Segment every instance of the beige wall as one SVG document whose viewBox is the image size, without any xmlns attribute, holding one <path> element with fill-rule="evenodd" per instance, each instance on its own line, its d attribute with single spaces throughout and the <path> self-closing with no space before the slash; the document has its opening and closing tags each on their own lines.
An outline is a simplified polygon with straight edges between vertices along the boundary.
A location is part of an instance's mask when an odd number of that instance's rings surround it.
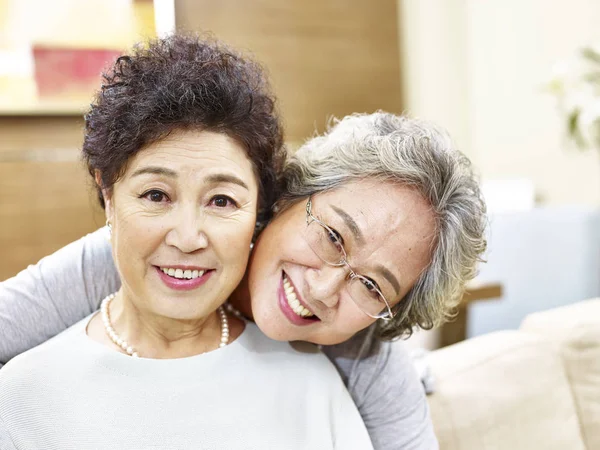
<svg viewBox="0 0 600 450">
<path fill-rule="evenodd" d="M 593 0 L 550 1 L 546 0 L 514 0 L 492 1 L 468 0 L 399 0 L 399 23 L 405 108 L 415 115 L 437 121 L 449 129 L 458 145 L 472 158 L 484 179 L 526 177 L 533 180 L 541 200 L 547 204 L 564 204 L 571 203 L 600 205 L 600 154 L 596 152 L 581 153 L 569 147 L 564 138 L 562 122 L 555 108 L 554 100 L 542 91 L 542 85 L 548 79 L 554 62 L 570 56 L 582 45 L 600 41 L 600 2 Z"/>
</svg>

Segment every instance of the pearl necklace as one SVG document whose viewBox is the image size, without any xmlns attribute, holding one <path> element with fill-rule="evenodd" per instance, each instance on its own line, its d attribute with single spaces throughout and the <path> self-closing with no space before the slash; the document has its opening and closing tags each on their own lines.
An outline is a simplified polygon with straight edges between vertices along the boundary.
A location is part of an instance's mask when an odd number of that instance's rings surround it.
<svg viewBox="0 0 600 450">
<path fill-rule="evenodd" d="M 135 349 L 131 346 L 115 332 L 110 319 L 109 308 L 110 302 L 114 299 L 115 295 L 114 293 L 106 297 L 102 302 L 100 307 L 102 320 L 107 334 L 113 343 L 121 348 L 129 355 L 133 357 L 139 357 L 139 355 Z M 229 326 L 227 316 L 223 306 L 220 306 L 217 310 L 219 314 L 221 325 L 221 337 L 219 345 L 219 349 L 225 347 L 229 341 Z"/>
<path fill-rule="evenodd" d="M 246 317 L 237 309 L 230 303 L 225 303 L 225 306 L 228 312 L 229 312 L 236 317 L 244 322 L 248 322 L 250 320 Z"/>
</svg>

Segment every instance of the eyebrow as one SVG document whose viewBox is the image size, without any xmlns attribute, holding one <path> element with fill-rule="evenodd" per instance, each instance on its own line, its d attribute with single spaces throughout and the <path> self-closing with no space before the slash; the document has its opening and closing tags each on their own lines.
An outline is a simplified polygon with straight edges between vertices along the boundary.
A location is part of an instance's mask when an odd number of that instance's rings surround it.
<svg viewBox="0 0 600 450">
<path fill-rule="evenodd" d="M 164 175 L 174 179 L 177 175 L 175 171 L 163 167 L 155 166 L 148 166 L 137 170 L 131 175 L 133 177 L 145 174 Z"/>
<path fill-rule="evenodd" d="M 381 265 L 380 265 L 376 267 L 377 271 L 392 285 L 397 295 L 400 291 L 400 285 L 397 279 L 388 269 Z"/>
<path fill-rule="evenodd" d="M 360 244 L 364 244 L 364 237 L 360 229 L 357 224 L 351 216 L 343 210 L 333 205 L 330 205 L 331 207 L 341 218 Z"/>
<path fill-rule="evenodd" d="M 210 183 L 216 184 L 221 183 L 229 183 L 238 185 L 246 189 L 246 190 L 250 190 L 247 184 L 240 178 L 236 176 L 229 174 L 215 174 L 208 176 L 206 180 Z"/>
<path fill-rule="evenodd" d="M 359 243 L 364 243 L 364 237 L 360 229 L 357 224 L 351 216 L 343 210 L 331 204 L 331 207 L 342 219 L 353 234 Z M 399 281 L 397 279 L 390 270 L 380 264 L 376 269 L 378 273 L 382 275 L 392 286 L 398 295 L 401 289 Z"/>
<path fill-rule="evenodd" d="M 218 173 L 210 175 L 206 178 L 207 182 L 212 184 L 225 183 L 229 183 L 239 185 L 247 190 L 251 190 L 246 183 L 239 177 L 229 174 Z M 137 170 L 132 175 L 132 177 L 147 174 L 162 175 L 171 178 L 176 178 L 178 174 L 174 171 L 163 167 L 155 166 L 148 166 Z"/>
</svg>

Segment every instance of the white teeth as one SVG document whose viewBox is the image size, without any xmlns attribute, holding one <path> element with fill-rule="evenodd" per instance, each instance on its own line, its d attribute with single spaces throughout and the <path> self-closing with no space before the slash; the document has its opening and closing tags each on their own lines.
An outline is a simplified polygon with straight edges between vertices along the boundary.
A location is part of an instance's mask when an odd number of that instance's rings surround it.
<svg viewBox="0 0 600 450">
<path fill-rule="evenodd" d="M 202 270 L 186 270 L 170 268 L 161 268 L 162 272 L 172 277 L 180 279 L 194 279 L 202 276 L 206 272 Z"/>
<path fill-rule="evenodd" d="M 289 305 L 294 312 L 298 315 L 302 317 L 309 317 L 314 315 L 303 306 L 299 301 L 293 287 L 285 275 L 283 277 L 283 283 L 286 299 Z"/>
</svg>

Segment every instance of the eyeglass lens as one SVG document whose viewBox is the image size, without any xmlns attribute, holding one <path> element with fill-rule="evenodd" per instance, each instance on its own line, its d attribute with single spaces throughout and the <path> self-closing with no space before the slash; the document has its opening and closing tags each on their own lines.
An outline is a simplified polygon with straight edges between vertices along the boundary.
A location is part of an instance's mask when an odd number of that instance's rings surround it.
<svg viewBox="0 0 600 450">
<path fill-rule="evenodd" d="M 335 232 L 323 224 L 316 220 L 312 220 L 308 225 L 307 230 L 307 241 L 309 245 L 318 257 L 330 265 L 339 266 L 344 265 L 346 256 L 343 245 Z M 376 289 L 373 283 L 364 277 L 356 275 L 350 277 L 349 288 L 349 294 L 361 309 L 370 316 L 377 317 L 387 314 L 387 309 L 385 301 Z"/>
</svg>

